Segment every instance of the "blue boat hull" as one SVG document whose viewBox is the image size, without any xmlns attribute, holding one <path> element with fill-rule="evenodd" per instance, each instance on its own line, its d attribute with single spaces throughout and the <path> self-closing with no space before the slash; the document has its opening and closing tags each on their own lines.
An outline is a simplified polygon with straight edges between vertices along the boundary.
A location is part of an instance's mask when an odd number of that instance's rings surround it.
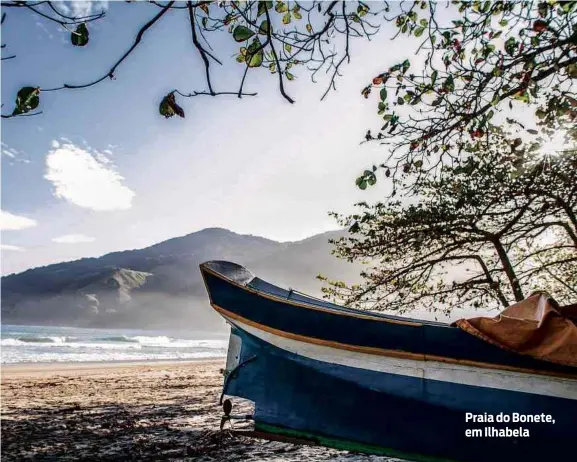
<svg viewBox="0 0 577 462">
<path fill-rule="evenodd" d="M 457 328 L 441 324 L 386 316 L 373 316 L 293 294 L 255 278 L 242 267 L 222 262 L 200 266 L 212 305 L 233 326 L 223 394 L 248 399 L 255 403 L 254 419 L 257 429 L 317 439 L 322 444 L 419 460 L 492 461 L 540 461 L 549 459 L 552 451 L 574 451 L 573 437 L 577 423 L 577 372 L 574 368 L 546 362 L 509 352 L 475 338 Z M 472 421 L 468 416 L 550 415 L 554 423 Z M 507 428 L 510 436 L 495 436 L 495 432 Z"/>
<path fill-rule="evenodd" d="M 242 339 L 241 363 L 248 361 L 229 381 L 225 394 L 248 399 L 255 403 L 254 419 L 256 423 L 301 431 L 305 435 L 328 436 L 347 441 L 359 442 L 380 448 L 382 453 L 426 460 L 434 459 L 479 462 L 484 461 L 549 460 L 552 450 L 574 452 L 573 437 L 577 422 L 577 401 L 495 389 L 463 385 L 367 371 L 310 360 L 274 347 L 238 329 L 233 329 L 233 333 Z M 465 412 L 477 414 L 551 414 L 556 424 L 538 423 L 471 423 L 465 421 Z M 523 428 L 529 431 L 530 437 L 485 437 L 485 427 L 504 428 Z M 482 429 L 482 437 L 465 437 L 466 429 Z"/>
</svg>

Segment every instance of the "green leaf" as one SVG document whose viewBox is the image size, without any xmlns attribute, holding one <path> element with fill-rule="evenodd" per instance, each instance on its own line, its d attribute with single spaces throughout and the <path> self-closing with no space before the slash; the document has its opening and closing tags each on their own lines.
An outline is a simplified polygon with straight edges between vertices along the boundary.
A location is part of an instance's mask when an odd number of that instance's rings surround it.
<svg viewBox="0 0 577 462">
<path fill-rule="evenodd" d="M 265 14 L 266 10 L 269 9 L 269 11 L 272 7 L 272 1 L 258 1 L 257 17 L 259 17 L 263 14 Z"/>
<path fill-rule="evenodd" d="M 292 10 L 294 18 L 298 20 L 302 19 L 302 15 L 300 12 L 300 7 L 298 4 L 294 6 Z"/>
<path fill-rule="evenodd" d="M 261 43 L 258 38 L 255 37 L 250 45 L 248 46 L 247 51 L 246 61 L 248 66 L 252 68 L 261 66 L 264 58 L 264 53 L 261 47 Z"/>
<path fill-rule="evenodd" d="M 180 116 L 182 118 L 186 117 L 185 116 L 183 109 L 176 103 L 175 98 L 174 92 L 171 92 L 163 98 L 159 106 L 159 110 L 160 114 L 166 118 L 170 118 L 176 115 Z"/>
<path fill-rule="evenodd" d="M 422 27 L 418 27 L 420 28 L 415 29 L 414 33 L 415 37 L 420 37 L 423 33 L 425 29 Z"/>
<path fill-rule="evenodd" d="M 516 48 L 516 40 L 514 37 L 510 37 L 505 43 L 504 48 L 505 46 L 505 50 L 510 56 L 514 55 Z"/>
<path fill-rule="evenodd" d="M 311 24 L 307 24 L 306 27 L 306 29 L 308 33 L 312 33 L 312 31 L 313 29 Z"/>
<path fill-rule="evenodd" d="M 285 75 L 289 81 L 290 81 L 294 80 L 294 75 L 287 71 L 285 71 Z"/>
<path fill-rule="evenodd" d="M 234 29 L 233 33 L 233 37 L 235 41 L 240 42 L 248 40 L 250 38 L 256 34 L 251 30 L 245 26 L 241 25 L 239 25 Z"/>
<path fill-rule="evenodd" d="M 351 233 L 355 233 L 359 232 L 360 228 L 360 226 L 358 222 L 356 222 L 349 228 L 349 232 Z M 357 185 L 358 187 L 358 184 Z"/>
<path fill-rule="evenodd" d="M 89 39 L 89 32 L 87 27 L 85 23 L 81 23 L 76 28 L 75 32 L 71 33 L 71 41 L 74 46 L 84 46 L 88 43 Z"/>
<path fill-rule="evenodd" d="M 15 108 L 12 115 L 18 115 L 22 114 L 27 113 L 37 108 L 39 104 L 39 99 L 40 87 L 23 87 L 18 91 L 16 101 Z"/>
<path fill-rule="evenodd" d="M 275 11 L 278 13 L 283 13 L 288 11 L 288 7 L 285 3 L 281 1 L 277 1 L 276 5 L 275 6 Z"/>
<path fill-rule="evenodd" d="M 549 11 L 549 5 L 545 2 L 540 2 L 538 6 L 538 12 L 541 17 L 546 17 Z"/>
<path fill-rule="evenodd" d="M 508 20 L 504 19 L 503 18 L 500 22 L 499 20 L 499 25 L 503 27 L 507 26 L 508 24 Z"/>
<path fill-rule="evenodd" d="M 269 23 L 268 20 L 263 20 L 260 25 L 259 28 L 259 34 L 263 35 L 267 35 L 269 33 L 270 29 Z"/>
<path fill-rule="evenodd" d="M 451 92 L 455 89 L 453 76 L 451 75 L 449 75 L 445 81 L 443 87 L 444 85 L 444 88 Z"/>
<path fill-rule="evenodd" d="M 362 177 L 358 177 L 355 182 L 356 186 L 360 188 L 361 190 L 365 190 L 367 187 L 367 182 L 364 177 L 365 176 L 360 176 Z"/>
<path fill-rule="evenodd" d="M 431 81 L 433 85 L 435 84 L 438 76 L 438 71 L 436 70 L 434 70 L 431 75 Z"/>
<path fill-rule="evenodd" d="M 290 44 L 286 43 L 285 42 L 284 47 L 286 52 L 290 54 L 292 50 L 292 46 Z"/>
<path fill-rule="evenodd" d="M 290 24 L 291 20 L 291 15 L 290 11 L 287 11 L 284 15 L 282 19 L 282 23 L 286 25 Z"/>
<path fill-rule="evenodd" d="M 530 99 L 529 97 L 529 93 L 525 91 L 521 91 L 513 95 L 513 99 L 526 103 L 529 103 Z"/>
<path fill-rule="evenodd" d="M 387 98 L 387 90 L 386 88 L 382 88 L 380 91 L 380 97 L 382 101 L 385 101 Z"/>
<path fill-rule="evenodd" d="M 398 105 L 404 105 L 405 102 L 403 98 L 402 97 L 398 97 L 397 102 Z"/>
</svg>

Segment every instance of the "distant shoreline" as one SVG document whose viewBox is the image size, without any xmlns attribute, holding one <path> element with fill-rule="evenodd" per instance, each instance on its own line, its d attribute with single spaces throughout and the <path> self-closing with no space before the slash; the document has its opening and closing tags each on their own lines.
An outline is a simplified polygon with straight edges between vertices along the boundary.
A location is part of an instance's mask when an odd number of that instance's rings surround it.
<svg viewBox="0 0 577 462">
<path fill-rule="evenodd" d="M 112 361 L 68 362 L 20 363 L 0 364 L 2 378 L 6 378 L 14 376 L 29 376 L 59 373 L 67 373 L 76 375 L 84 372 L 91 373 L 97 371 L 103 371 L 111 369 L 160 368 L 158 369 L 174 366 L 184 366 L 188 363 L 198 365 L 199 363 L 216 366 L 221 363 L 224 368 L 224 364 L 225 356 L 221 358 L 202 358 L 188 359 L 133 361 Z"/>
</svg>

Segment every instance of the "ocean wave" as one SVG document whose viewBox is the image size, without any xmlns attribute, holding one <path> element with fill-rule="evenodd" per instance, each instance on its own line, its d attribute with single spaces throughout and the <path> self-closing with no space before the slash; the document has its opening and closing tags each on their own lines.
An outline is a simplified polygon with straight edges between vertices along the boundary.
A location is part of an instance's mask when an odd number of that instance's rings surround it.
<svg viewBox="0 0 577 462">
<path fill-rule="evenodd" d="M 121 342 L 138 343 L 138 341 L 131 337 L 125 335 L 121 335 L 119 336 L 112 336 L 98 337 L 94 340 L 100 341 L 113 342 Z"/>
<path fill-rule="evenodd" d="M 10 346 L 23 345 L 26 343 L 22 341 L 17 339 L 9 338 L 7 339 L 1 339 L 0 344 L 2 346 Z"/>
<path fill-rule="evenodd" d="M 118 361 L 183 360 L 221 358 L 225 356 L 220 352 L 170 352 L 166 351 L 162 353 L 145 353 L 141 350 L 107 350 L 96 352 L 76 352 L 65 355 L 49 352 L 43 352 L 32 354 L 24 354 L 16 352 L 12 352 L 7 354 L 3 351 L 1 363 L 6 364 L 29 363 L 56 363 L 99 362 Z"/>
<path fill-rule="evenodd" d="M 226 349 L 227 342 L 220 340 L 199 340 L 175 339 L 163 336 L 140 336 L 128 337 L 121 336 L 117 337 L 101 337 L 93 339 L 84 339 L 80 341 L 75 337 L 26 337 L 1 339 L 0 346 L 16 346 L 43 347 L 54 348 L 56 347 L 69 349 L 74 348 L 115 349 L 192 349 L 200 351 L 218 350 L 222 350 Z"/>
<path fill-rule="evenodd" d="M 18 346 L 22 347 L 26 346 L 38 348 L 40 347 L 45 348 L 53 348 L 72 349 L 76 348 L 93 349 L 141 349 L 142 345 L 135 343 L 118 344 L 101 342 L 102 343 L 92 342 L 76 342 L 54 341 L 40 341 L 38 340 L 34 341 L 9 338 L 11 339 L 3 339 L 0 341 L 0 345 L 5 347 L 8 346 Z"/>
<path fill-rule="evenodd" d="M 6 338 L 0 340 L 0 345 L 20 345 L 29 343 L 48 344 L 63 344 L 67 342 L 74 341 L 78 338 L 74 337 L 55 336 L 22 336 L 24 337 L 12 338 Z"/>
</svg>

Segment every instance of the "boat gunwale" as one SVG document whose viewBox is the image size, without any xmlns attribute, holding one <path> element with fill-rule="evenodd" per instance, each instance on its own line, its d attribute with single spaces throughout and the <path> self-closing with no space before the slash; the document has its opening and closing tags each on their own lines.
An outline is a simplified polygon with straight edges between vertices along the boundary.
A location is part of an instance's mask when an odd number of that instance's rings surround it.
<svg viewBox="0 0 577 462">
<path fill-rule="evenodd" d="M 275 301 L 284 303 L 293 306 L 303 308 L 345 316 L 356 318 L 416 327 L 421 327 L 425 325 L 434 325 L 440 327 L 453 328 L 448 323 L 439 323 L 417 320 L 402 320 L 392 319 L 383 315 L 377 316 L 365 313 L 359 310 L 350 309 L 359 312 L 357 313 L 351 312 L 334 308 L 320 306 L 309 303 L 296 301 L 276 295 L 272 294 L 253 288 L 248 285 L 244 285 L 206 266 L 210 262 L 205 262 L 200 265 L 201 272 L 204 271 L 252 294 Z M 212 296 L 203 278 L 209 297 L 212 306 L 213 304 Z"/>
</svg>

